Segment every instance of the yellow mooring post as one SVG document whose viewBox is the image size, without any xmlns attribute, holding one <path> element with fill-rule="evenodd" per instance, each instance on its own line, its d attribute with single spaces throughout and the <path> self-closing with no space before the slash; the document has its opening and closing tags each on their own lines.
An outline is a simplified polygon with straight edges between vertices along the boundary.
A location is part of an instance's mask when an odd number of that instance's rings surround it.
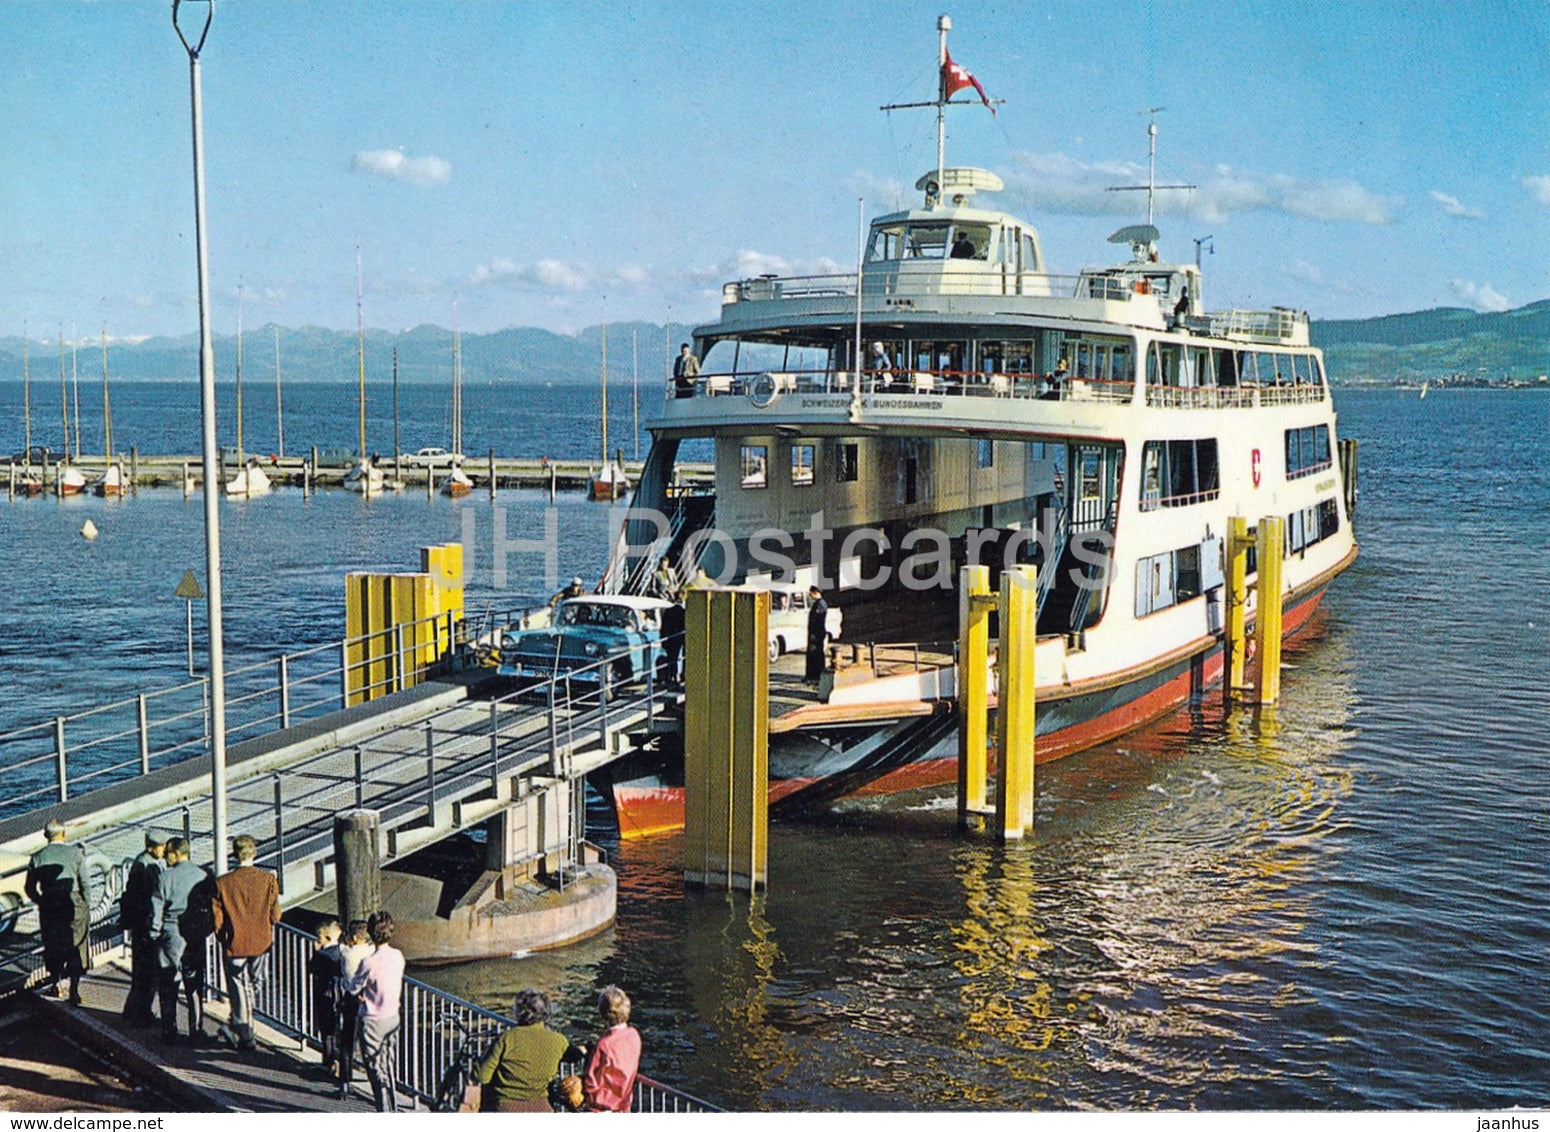
<svg viewBox="0 0 1550 1132">
<path fill-rule="evenodd" d="M 1256 645 L 1258 665 L 1255 683 L 1255 701 L 1261 705 L 1274 704 L 1279 698 L 1282 642 L 1284 521 L 1280 516 L 1266 516 L 1259 521 L 1257 546 Z"/>
<path fill-rule="evenodd" d="M 1226 632 L 1223 677 L 1223 700 L 1230 707 L 1236 697 L 1245 687 L 1245 665 L 1247 649 L 1246 613 L 1247 591 L 1247 554 L 1250 543 L 1246 517 L 1231 517 L 1228 521 L 1226 540 L 1225 616 Z"/>
<path fill-rule="evenodd" d="M 987 815 L 986 788 L 988 766 L 987 751 L 989 620 L 996 601 L 990 590 L 989 567 L 976 565 L 961 567 L 959 587 L 959 639 L 957 683 L 959 755 L 958 766 L 958 811 L 960 827 L 967 827 L 973 820 Z"/>
<path fill-rule="evenodd" d="M 768 767 L 768 591 L 692 588 L 686 591 L 685 678 L 685 879 L 689 883 L 706 887 L 754 891 L 767 883 Z"/>
<path fill-rule="evenodd" d="M 1037 595 L 1037 573 L 1033 566 L 1013 566 L 1003 571 L 1000 600 L 1000 631 L 998 679 L 997 745 L 1000 753 L 996 797 L 996 831 L 1001 840 L 1016 840 L 1033 829 L 1035 781 L 1035 666 Z"/>
</svg>

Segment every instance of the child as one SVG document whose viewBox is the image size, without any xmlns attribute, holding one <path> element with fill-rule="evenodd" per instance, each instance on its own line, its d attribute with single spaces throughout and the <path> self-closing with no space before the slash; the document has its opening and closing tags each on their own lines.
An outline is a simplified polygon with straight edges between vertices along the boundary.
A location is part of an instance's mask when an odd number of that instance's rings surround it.
<svg viewBox="0 0 1550 1132">
<path fill-rule="evenodd" d="M 323 1062 L 326 1074 L 333 1079 L 339 1071 L 338 1034 L 340 994 L 339 981 L 342 969 L 340 941 L 341 927 L 337 920 L 330 919 L 321 924 L 317 931 L 318 945 L 307 963 L 313 1006 L 314 1030 L 321 1042 Z"/>
<path fill-rule="evenodd" d="M 337 1013 L 338 1027 L 335 1046 L 338 1056 L 340 1097 L 348 1095 L 353 1073 L 358 1027 L 359 1002 L 354 997 L 347 995 L 345 989 L 358 972 L 365 959 L 376 950 L 370 939 L 368 923 L 363 920 L 352 920 L 340 949 L 340 973 L 337 985 L 340 998 Z"/>
</svg>

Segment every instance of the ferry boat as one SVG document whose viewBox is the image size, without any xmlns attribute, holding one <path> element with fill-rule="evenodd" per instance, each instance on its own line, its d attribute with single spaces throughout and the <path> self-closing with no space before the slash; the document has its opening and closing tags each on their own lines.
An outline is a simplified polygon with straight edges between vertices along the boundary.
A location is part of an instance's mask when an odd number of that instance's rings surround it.
<svg viewBox="0 0 1550 1132">
<path fill-rule="evenodd" d="M 1295 309 L 1209 310 L 1200 267 L 1163 258 L 1160 231 L 1150 223 L 1127 226 L 1110 237 L 1129 257 L 1073 274 L 1052 273 L 1034 226 L 994 205 L 1002 180 L 985 169 L 945 166 L 939 133 L 938 165 L 918 179 L 919 205 L 872 219 L 856 273 L 739 279 L 724 285 L 720 318 L 692 332 L 700 376 L 667 390 L 632 504 L 603 583 L 604 592 L 641 592 L 660 571 L 735 584 L 769 579 L 819 585 L 851 626 L 888 625 L 877 641 L 950 642 L 956 637 L 958 567 L 975 560 L 998 570 L 1013 561 L 1038 565 L 1037 760 L 1046 762 L 1119 736 L 1176 707 L 1222 677 L 1224 536 L 1230 517 L 1286 519 L 1284 632 L 1306 626 L 1332 580 L 1355 560 L 1351 486 L 1321 352 L 1310 343 L 1308 315 Z M 771 723 L 771 798 L 887 791 L 954 780 L 956 757 L 948 666 L 828 689 L 826 702 L 801 706 Z M 681 824 L 681 752 L 646 749 L 616 765 L 608 788 L 625 835 Z M 700 495 L 676 490 L 675 463 L 692 445 L 714 448 L 715 488 Z M 938 127 L 951 98 L 943 17 Z"/>
</svg>

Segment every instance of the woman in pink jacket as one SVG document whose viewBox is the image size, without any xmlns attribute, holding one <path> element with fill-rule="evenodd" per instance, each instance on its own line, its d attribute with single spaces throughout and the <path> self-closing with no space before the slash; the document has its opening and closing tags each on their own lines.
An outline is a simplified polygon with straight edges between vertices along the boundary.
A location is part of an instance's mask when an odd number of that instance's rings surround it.
<svg viewBox="0 0 1550 1132">
<path fill-rule="evenodd" d="M 598 1011 L 606 1030 L 586 1056 L 582 1076 L 583 1093 L 586 1111 L 607 1111 L 630 1112 L 634 1081 L 638 1070 L 642 1045 L 640 1033 L 629 1024 L 631 1002 L 626 993 L 616 986 L 608 984 L 598 994 Z"/>
</svg>

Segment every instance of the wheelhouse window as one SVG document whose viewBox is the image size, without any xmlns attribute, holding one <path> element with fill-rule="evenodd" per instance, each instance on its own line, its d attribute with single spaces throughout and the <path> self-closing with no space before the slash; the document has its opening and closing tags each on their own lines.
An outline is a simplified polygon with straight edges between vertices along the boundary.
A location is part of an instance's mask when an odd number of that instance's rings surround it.
<svg viewBox="0 0 1550 1132">
<path fill-rule="evenodd" d="M 988 256 L 992 238 L 989 228 L 982 224 L 974 225 L 955 225 L 949 251 L 949 258 L 985 260 Z"/>
<path fill-rule="evenodd" d="M 766 487 L 768 482 L 767 456 L 768 452 L 767 446 L 759 445 L 743 445 L 741 451 L 741 486 L 745 489 L 761 489 Z"/>
<path fill-rule="evenodd" d="M 858 443 L 840 443 L 835 450 L 835 457 L 836 482 L 845 483 L 856 482 L 859 477 Z"/>
<path fill-rule="evenodd" d="M 903 253 L 905 228 L 901 225 L 874 228 L 866 259 L 870 262 L 901 259 Z"/>
<path fill-rule="evenodd" d="M 790 473 L 792 486 L 806 486 L 814 483 L 815 449 L 813 445 L 800 444 L 791 446 Z"/>
<path fill-rule="evenodd" d="M 1331 467 L 1332 463 L 1327 425 L 1318 425 L 1285 431 L 1287 480 L 1295 479 L 1318 473 Z"/>
<path fill-rule="evenodd" d="M 906 258 L 946 258 L 948 247 L 949 224 L 916 224 L 909 226 L 906 237 L 905 254 Z"/>
<path fill-rule="evenodd" d="M 1143 512 L 1165 507 L 1185 506 L 1217 498 L 1220 493 L 1220 475 L 1216 438 L 1196 440 L 1148 441 L 1143 448 L 1140 507 Z"/>
</svg>

